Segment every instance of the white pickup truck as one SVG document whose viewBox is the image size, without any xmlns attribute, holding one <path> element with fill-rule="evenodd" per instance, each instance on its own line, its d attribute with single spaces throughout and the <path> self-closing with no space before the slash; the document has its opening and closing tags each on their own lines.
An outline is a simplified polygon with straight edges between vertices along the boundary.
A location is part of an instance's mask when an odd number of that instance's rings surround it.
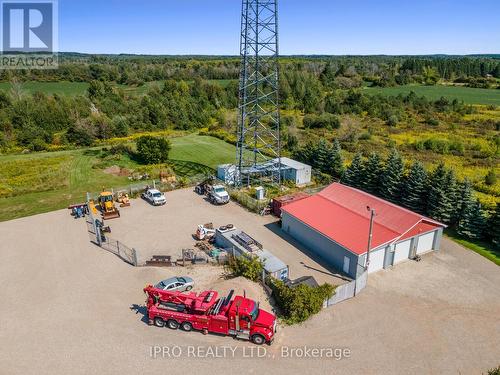
<svg viewBox="0 0 500 375">
<path fill-rule="evenodd" d="M 151 204 L 155 206 L 165 205 L 166 203 L 166 199 L 163 193 L 156 189 L 148 189 L 140 196 Z"/>
</svg>

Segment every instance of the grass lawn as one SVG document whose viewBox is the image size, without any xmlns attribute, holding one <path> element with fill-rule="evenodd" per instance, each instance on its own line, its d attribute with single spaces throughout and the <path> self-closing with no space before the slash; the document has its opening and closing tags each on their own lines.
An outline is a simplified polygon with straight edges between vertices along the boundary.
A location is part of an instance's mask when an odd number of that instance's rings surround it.
<svg viewBox="0 0 500 375">
<path fill-rule="evenodd" d="M 432 100 L 436 100 L 442 97 L 463 101 L 468 104 L 489 105 L 496 105 L 500 106 L 500 90 L 492 89 L 482 89 L 462 87 L 452 86 L 444 86 L 440 85 L 434 86 L 429 86 L 407 85 L 408 86 L 389 87 L 385 88 L 377 87 L 365 87 L 364 89 L 367 93 L 380 94 L 391 96 L 396 96 L 400 94 L 408 94 L 412 91 L 416 93 L 419 96 L 424 96 Z"/>
<path fill-rule="evenodd" d="M 101 161 L 99 157 L 101 153 L 99 147 L 85 150 L 62 151 L 50 153 L 36 153 L 24 155 L 10 155 L 0 156 L 0 222 L 26 216 L 47 212 L 66 207 L 70 204 L 84 201 L 86 192 L 97 192 L 104 188 L 117 188 L 128 186 L 130 182 L 127 177 L 114 176 L 103 172 L 107 165 L 95 169 L 95 165 Z M 172 148 L 170 155 L 173 167 L 177 174 L 184 177 L 190 177 L 195 175 L 211 173 L 217 165 L 234 161 L 235 155 L 235 147 L 216 138 L 191 134 L 187 136 L 171 138 Z M 131 169 L 141 167 L 133 160 L 123 156 L 118 159 L 107 161 L 108 165 L 117 165 Z"/>
<path fill-rule="evenodd" d="M 444 234 L 449 237 L 454 241 L 467 248 L 477 253 L 490 260 L 496 264 L 500 266 L 500 250 L 494 249 L 492 244 L 479 241 L 474 241 L 467 239 L 461 236 L 453 230 L 447 229 Z"/>
</svg>

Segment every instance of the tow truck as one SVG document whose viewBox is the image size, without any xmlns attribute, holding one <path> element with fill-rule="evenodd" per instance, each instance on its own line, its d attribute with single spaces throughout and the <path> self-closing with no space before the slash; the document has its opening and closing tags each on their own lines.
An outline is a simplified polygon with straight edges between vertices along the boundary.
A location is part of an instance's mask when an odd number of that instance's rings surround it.
<svg viewBox="0 0 500 375">
<path fill-rule="evenodd" d="M 276 332 L 277 322 L 276 316 L 259 308 L 259 303 L 244 296 L 234 296 L 234 289 L 225 297 L 220 297 L 217 291 L 205 291 L 198 294 L 194 293 L 171 292 L 155 288 L 150 284 L 143 289 L 147 296 L 146 304 L 148 313 L 149 324 L 159 327 L 166 326 L 171 329 L 181 329 L 188 332 L 194 330 L 200 331 L 205 334 L 213 333 L 250 341 L 257 345 L 272 344 Z"/>
</svg>

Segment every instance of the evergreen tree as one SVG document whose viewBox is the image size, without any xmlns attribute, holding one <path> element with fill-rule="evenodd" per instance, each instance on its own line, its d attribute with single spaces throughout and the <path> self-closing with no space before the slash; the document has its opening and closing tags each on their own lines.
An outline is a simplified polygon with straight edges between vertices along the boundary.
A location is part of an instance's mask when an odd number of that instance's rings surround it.
<svg viewBox="0 0 500 375">
<path fill-rule="evenodd" d="M 340 144 L 336 138 L 333 143 L 333 147 L 331 147 L 330 152 L 330 158 L 327 173 L 334 177 L 341 178 L 344 174 L 345 170 L 343 156 L 342 158 L 341 148 Z"/>
<path fill-rule="evenodd" d="M 428 183 L 428 178 L 427 173 L 423 165 L 419 162 L 414 162 L 411 167 L 409 173 L 404 180 L 402 190 L 403 190 L 402 197 L 402 202 L 404 206 L 413 211 L 424 214 L 426 210 L 426 195 Z"/>
<path fill-rule="evenodd" d="M 492 243 L 498 247 L 499 249 L 500 247 L 500 203 L 499 205 L 497 202 L 495 211 L 492 214 L 488 221 L 488 236 Z"/>
<path fill-rule="evenodd" d="M 393 149 L 390 154 L 383 172 L 380 182 L 380 195 L 385 199 L 396 204 L 400 202 L 402 181 L 403 177 L 404 168 L 404 164 L 403 160 L 401 156 L 397 151 L 398 150 Z"/>
<path fill-rule="evenodd" d="M 380 187 L 381 174 L 383 173 L 383 168 L 380 157 L 377 153 L 372 153 L 368 159 L 365 166 L 362 181 L 362 189 L 372 194 L 378 194 Z"/>
<path fill-rule="evenodd" d="M 354 158 L 351 164 L 347 169 L 344 174 L 342 181 L 345 185 L 348 185 L 357 188 L 361 188 L 362 176 L 364 172 L 363 162 L 361 154 L 357 153 Z"/>
<path fill-rule="evenodd" d="M 313 161 L 313 166 L 319 170 L 324 173 L 328 173 L 329 169 L 331 152 L 332 147 L 325 139 L 321 139 L 317 145 L 316 148 Z"/>
<path fill-rule="evenodd" d="M 458 224 L 463 219 L 464 213 L 467 207 L 473 202 L 472 189 L 472 184 L 470 180 L 466 178 L 459 186 L 457 190 L 455 209 L 453 215 L 452 220 L 452 224 Z"/>
<path fill-rule="evenodd" d="M 428 189 L 427 210 L 427 214 L 434 219 L 445 223 L 449 223 L 451 218 L 451 213 L 453 209 L 453 203 L 449 198 L 447 184 L 449 177 L 448 171 L 443 163 L 441 163 L 430 176 Z"/>
<path fill-rule="evenodd" d="M 486 219 L 480 203 L 477 200 L 466 206 L 463 216 L 463 218 L 459 224 L 457 229 L 458 233 L 471 239 L 479 239 L 483 238 L 484 233 L 486 225 Z"/>
<path fill-rule="evenodd" d="M 445 193 L 447 201 L 446 211 L 446 215 L 449 219 L 448 223 L 452 223 L 454 214 L 456 210 L 459 191 L 458 190 L 458 183 L 455 174 L 453 170 L 449 169 L 446 174 L 445 181 Z"/>
</svg>

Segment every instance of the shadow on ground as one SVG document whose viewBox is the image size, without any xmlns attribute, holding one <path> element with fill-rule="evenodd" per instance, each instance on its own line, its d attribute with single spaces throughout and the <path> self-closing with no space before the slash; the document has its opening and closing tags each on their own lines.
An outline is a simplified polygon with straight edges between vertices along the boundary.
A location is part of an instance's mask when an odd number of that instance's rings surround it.
<svg viewBox="0 0 500 375">
<path fill-rule="evenodd" d="M 133 304 L 130 308 L 131 311 L 135 311 L 136 315 L 141 314 L 142 316 L 141 321 L 147 325 L 149 325 L 149 320 L 146 306 L 142 305 Z"/>
<path fill-rule="evenodd" d="M 266 224 L 265 227 L 279 237 L 286 241 L 296 248 L 301 252 L 329 271 L 329 272 L 312 267 L 303 262 L 300 262 L 304 268 L 312 270 L 331 276 L 338 278 L 344 281 L 352 281 L 352 279 L 345 274 L 334 268 L 328 263 L 323 259 L 306 248 L 306 247 L 289 235 L 282 230 L 278 222 L 273 222 L 275 223 Z"/>
</svg>

